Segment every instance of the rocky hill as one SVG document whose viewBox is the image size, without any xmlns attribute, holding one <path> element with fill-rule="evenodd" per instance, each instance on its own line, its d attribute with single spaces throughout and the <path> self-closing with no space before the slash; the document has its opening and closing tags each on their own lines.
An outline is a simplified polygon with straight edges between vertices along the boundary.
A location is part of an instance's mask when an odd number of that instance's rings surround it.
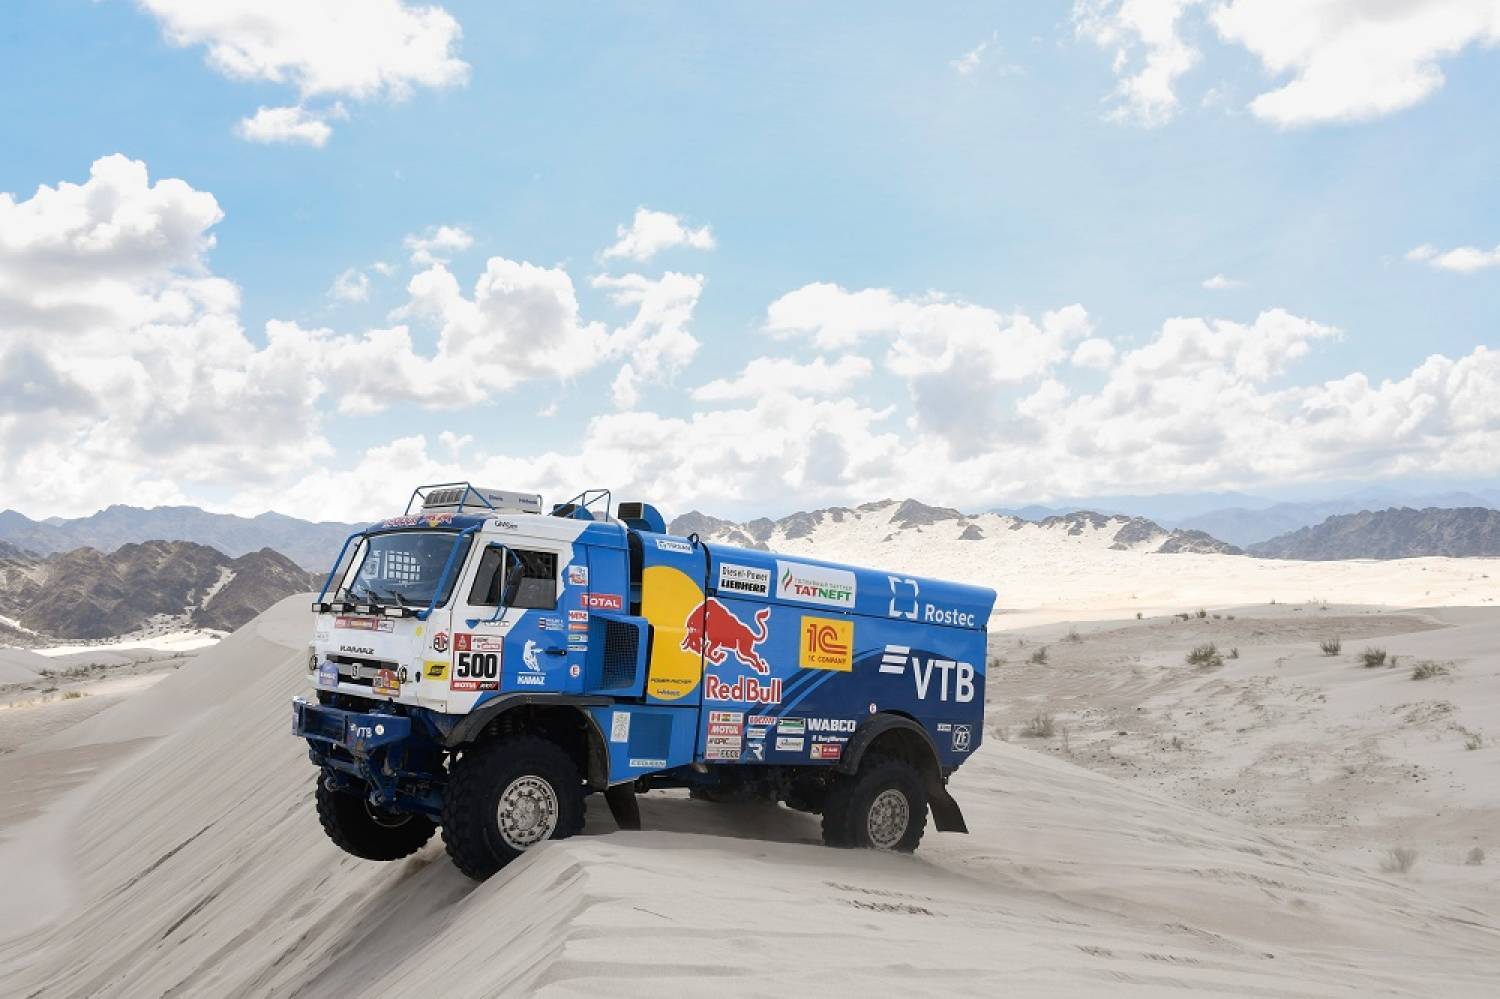
<svg viewBox="0 0 1500 999">
<path fill-rule="evenodd" d="M 1158 553 L 1243 554 L 1241 550 L 1199 531 L 1167 530 L 1145 518 L 1081 511 L 1030 521 L 1015 516 L 996 514 L 969 515 L 952 508 L 930 506 L 913 499 L 877 501 L 854 508 L 836 507 L 794 513 L 774 521 L 764 518 L 738 523 L 693 511 L 672 520 L 668 530 L 679 535 L 697 534 L 708 541 L 765 550 L 799 551 L 813 537 L 830 552 L 857 551 L 864 564 L 887 564 L 881 549 L 902 538 L 921 536 L 934 539 L 1009 545 L 1029 540 L 1074 539 L 1093 547 L 1115 550 Z"/>
<path fill-rule="evenodd" d="M 191 506 L 167 506 L 148 509 L 124 505 L 113 505 L 85 518 L 34 520 L 12 510 L 0 511 L 0 542 L 44 555 L 87 547 L 109 554 L 128 544 L 158 539 L 195 542 L 235 557 L 270 547 L 307 569 L 325 569 L 337 553 L 342 542 L 358 526 L 335 522 L 311 522 L 269 512 L 250 518 L 213 513 Z"/>
<path fill-rule="evenodd" d="M 44 556 L 0 543 L 0 616 L 11 620 L 0 640 L 73 640 L 111 638 L 150 627 L 191 627 L 234 630 L 280 599 L 315 586 L 314 576 L 269 547 L 233 558 L 211 547 L 184 541 L 149 541 L 126 544 L 109 553 L 86 547 Z"/>
<path fill-rule="evenodd" d="M 1317 561 L 1362 558 L 1385 559 L 1428 556 L 1500 556 L 1500 511 L 1481 507 L 1416 509 L 1401 507 L 1329 517 L 1317 526 L 1305 527 L 1250 547 L 1250 553 L 1258 557 Z"/>
</svg>

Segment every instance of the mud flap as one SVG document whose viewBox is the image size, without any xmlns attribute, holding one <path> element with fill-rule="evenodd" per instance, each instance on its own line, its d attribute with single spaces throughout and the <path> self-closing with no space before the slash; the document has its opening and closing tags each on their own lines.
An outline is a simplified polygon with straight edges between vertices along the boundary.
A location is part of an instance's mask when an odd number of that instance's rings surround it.
<svg viewBox="0 0 1500 999">
<path fill-rule="evenodd" d="M 936 830 L 944 832 L 968 833 L 966 824 L 958 804 L 951 796 L 942 782 L 933 780 L 927 787 L 930 809 Z"/>
<path fill-rule="evenodd" d="M 626 782 L 607 788 L 604 795 L 610 811 L 618 826 L 623 831 L 641 831 L 641 820 L 639 806 L 635 794 L 633 782 Z"/>
</svg>

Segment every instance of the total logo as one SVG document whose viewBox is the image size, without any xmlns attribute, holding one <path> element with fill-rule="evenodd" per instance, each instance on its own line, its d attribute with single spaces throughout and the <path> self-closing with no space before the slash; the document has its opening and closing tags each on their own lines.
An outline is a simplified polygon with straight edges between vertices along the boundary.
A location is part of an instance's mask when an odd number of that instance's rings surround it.
<svg viewBox="0 0 1500 999">
<path fill-rule="evenodd" d="M 975 697 L 975 670 L 972 664 L 930 656 L 914 655 L 909 647 L 887 644 L 878 671 L 883 674 L 904 675 L 910 665 L 917 698 L 925 701 L 933 690 L 932 680 L 935 671 L 939 674 L 938 700 L 970 703 Z"/>
<path fill-rule="evenodd" d="M 763 675 L 770 674 L 770 666 L 755 649 L 769 637 L 767 622 L 771 612 L 769 607 L 762 608 L 754 614 L 755 628 L 746 625 L 730 609 L 715 598 L 710 597 L 698 605 L 688 616 L 684 624 L 685 634 L 680 646 L 681 650 L 699 654 L 715 666 L 723 664 L 731 653 L 743 664 Z"/>
<path fill-rule="evenodd" d="M 888 617 L 910 620 L 921 620 L 925 623 L 972 628 L 976 627 L 976 614 L 952 608 L 941 608 L 931 603 L 924 603 L 919 600 L 920 588 L 918 580 L 910 577 L 887 576 L 890 589 Z"/>
</svg>

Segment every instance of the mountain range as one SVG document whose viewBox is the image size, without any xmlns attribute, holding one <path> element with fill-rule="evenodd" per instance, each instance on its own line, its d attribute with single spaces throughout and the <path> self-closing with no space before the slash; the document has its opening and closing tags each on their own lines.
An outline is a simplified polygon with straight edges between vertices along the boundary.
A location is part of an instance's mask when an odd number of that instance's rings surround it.
<svg viewBox="0 0 1500 999">
<path fill-rule="evenodd" d="M 37 521 L 12 510 L 0 511 L 0 540 L 23 550 L 44 554 L 66 552 L 85 547 L 109 554 L 127 544 L 157 540 L 188 541 L 216 549 L 233 558 L 270 547 L 305 568 L 326 571 L 346 537 L 361 525 L 332 522 L 311 522 L 271 512 L 249 518 L 208 512 L 192 506 L 166 506 L 147 509 L 125 505 L 112 505 L 89 516 L 71 519 L 53 518 Z"/>
<path fill-rule="evenodd" d="M 269 547 L 232 558 L 216 549 L 189 541 L 152 541 L 124 544 L 109 554 L 89 547 L 43 556 L 0 542 L 0 618 L 0 644 L 28 645 L 49 639 L 69 640 L 102 639 L 133 633 L 149 626 L 234 630 L 282 598 L 317 587 L 316 577 Z"/>
<path fill-rule="evenodd" d="M 1052 505 L 1033 505 L 995 510 L 1035 521 L 1081 509 L 1149 518 L 1166 527 L 1201 531 L 1240 547 L 1248 547 L 1306 527 L 1317 525 L 1332 516 L 1397 507 L 1432 508 L 1500 507 L 1500 491 L 1409 492 L 1383 488 L 1370 488 L 1335 497 L 1301 501 L 1274 501 L 1240 493 L 1220 493 L 1150 496 L 1118 496 L 1071 499 Z"/>
<path fill-rule="evenodd" d="M 1432 508 L 1423 509 L 1399 508 L 1332 516 L 1315 526 L 1306 527 L 1249 547 L 1250 554 L 1267 558 L 1311 560 L 1329 560 L 1363 558 L 1384 559 L 1425 556 L 1500 556 L 1500 511 L 1478 507 L 1450 509 Z"/>
</svg>

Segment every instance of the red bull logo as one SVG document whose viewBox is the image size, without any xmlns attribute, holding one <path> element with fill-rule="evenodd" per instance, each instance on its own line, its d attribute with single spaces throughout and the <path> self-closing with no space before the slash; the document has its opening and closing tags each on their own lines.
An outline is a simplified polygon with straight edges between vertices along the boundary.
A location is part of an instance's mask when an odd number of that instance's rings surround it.
<svg viewBox="0 0 1500 999">
<path fill-rule="evenodd" d="M 755 650 L 768 636 L 767 621 L 771 612 L 769 607 L 762 608 L 754 614 L 755 628 L 749 627 L 721 602 L 710 596 L 691 612 L 685 624 L 685 633 L 681 646 L 681 650 L 701 654 L 710 663 L 716 666 L 722 664 L 731 653 L 742 663 L 763 675 L 770 673 L 770 666 Z"/>
</svg>

